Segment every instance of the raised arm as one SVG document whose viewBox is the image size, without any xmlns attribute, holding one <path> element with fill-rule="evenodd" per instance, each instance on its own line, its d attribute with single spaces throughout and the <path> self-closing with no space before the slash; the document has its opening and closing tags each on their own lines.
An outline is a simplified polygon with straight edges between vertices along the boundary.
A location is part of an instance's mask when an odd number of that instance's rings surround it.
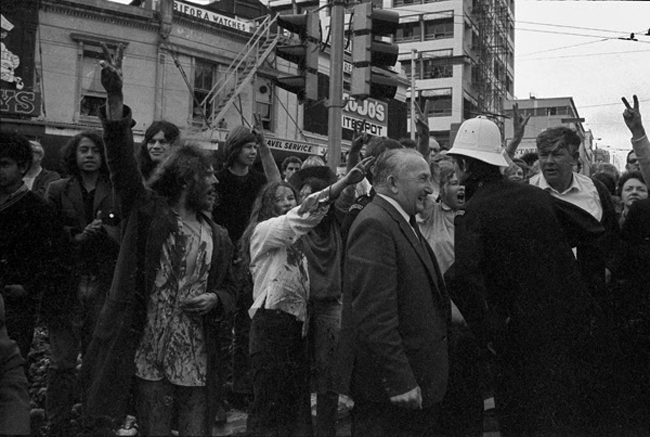
<svg viewBox="0 0 650 437">
<path fill-rule="evenodd" d="M 623 117 L 626 124 L 632 135 L 631 141 L 633 149 L 639 162 L 640 168 L 646 183 L 650 183 L 650 141 L 647 136 L 642 120 L 639 107 L 639 102 L 637 96 L 633 94 L 633 107 L 629 104 L 625 97 L 621 97 L 626 108 L 623 113 Z"/>
<path fill-rule="evenodd" d="M 257 139 L 258 149 L 264 172 L 268 182 L 281 182 L 282 178 L 279 170 L 273 158 L 272 153 L 266 142 L 263 132 L 262 126 L 258 113 L 255 116 L 256 126 L 251 130 Z"/>
<path fill-rule="evenodd" d="M 513 138 L 506 148 L 507 155 L 511 158 L 514 158 L 517 149 L 520 143 L 524 136 L 526 126 L 531 116 L 530 114 L 524 117 L 519 112 L 517 103 L 514 103 L 513 108 Z"/>
<path fill-rule="evenodd" d="M 417 142 L 417 150 L 422 154 L 425 159 L 429 162 L 430 158 L 430 150 L 429 146 L 430 136 L 430 131 L 428 123 L 428 118 L 424 115 L 428 113 L 428 100 L 425 104 L 425 109 L 424 114 L 416 103 L 415 107 L 417 112 L 416 122 Z"/>
<path fill-rule="evenodd" d="M 102 67 L 101 81 L 107 93 L 107 105 L 100 110 L 100 116 L 103 125 L 105 150 L 112 183 L 124 217 L 128 216 L 137 198 L 145 194 L 142 178 L 133 151 L 132 118 L 130 109 L 123 104 L 123 76 L 122 71 L 123 47 L 119 44 L 115 57 L 112 56 L 105 44 L 101 44 L 106 60 L 99 62 Z"/>
</svg>

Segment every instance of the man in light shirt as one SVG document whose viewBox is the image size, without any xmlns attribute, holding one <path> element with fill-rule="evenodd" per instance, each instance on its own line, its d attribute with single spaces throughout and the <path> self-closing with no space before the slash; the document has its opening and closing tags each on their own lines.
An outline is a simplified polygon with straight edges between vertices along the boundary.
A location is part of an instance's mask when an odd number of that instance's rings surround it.
<svg viewBox="0 0 650 437">
<path fill-rule="evenodd" d="M 577 257 L 585 280 L 590 284 L 590 288 L 601 296 L 605 293 L 609 272 L 608 268 L 611 264 L 615 245 L 619 231 L 611 195 L 603 184 L 584 175 L 573 171 L 573 165 L 579 156 L 579 149 L 582 139 L 574 130 L 561 126 L 547 129 L 537 136 L 537 147 L 541 173 L 530 179 L 530 184 L 545 190 L 553 196 L 573 204 L 587 211 L 605 227 L 606 233 L 594 244 L 577 246 Z"/>
</svg>

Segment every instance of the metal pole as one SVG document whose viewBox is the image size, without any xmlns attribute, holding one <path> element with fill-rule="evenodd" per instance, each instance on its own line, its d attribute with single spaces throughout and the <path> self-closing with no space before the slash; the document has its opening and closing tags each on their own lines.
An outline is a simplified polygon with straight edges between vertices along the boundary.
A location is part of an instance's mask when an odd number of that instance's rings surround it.
<svg viewBox="0 0 650 437">
<path fill-rule="evenodd" d="M 415 119 L 416 121 L 415 108 L 415 94 L 416 62 L 416 57 L 417 49 L 411 49 L 411 83 L 410 87 L 411 89 L 410 108 L 410 112 L 411 116 L 410 119 L 411 123 L 410 124 L 411 128 L 410 137 L 414 141 L 416 137 L 416 126 Z"/>
<path fill-rule="evenodd" d="M 336 1 L 332 4 L 331 11 L 331 19 L 330 23 L 331 33 L 330 70 L 330 85 L 328 115 L 328 164 L 331 169 L 335 171 L 340 162 L 342 135 L 343 79 L 344 32 L 345 12 L 345 2 L 340 1 Z"/>
</svg>

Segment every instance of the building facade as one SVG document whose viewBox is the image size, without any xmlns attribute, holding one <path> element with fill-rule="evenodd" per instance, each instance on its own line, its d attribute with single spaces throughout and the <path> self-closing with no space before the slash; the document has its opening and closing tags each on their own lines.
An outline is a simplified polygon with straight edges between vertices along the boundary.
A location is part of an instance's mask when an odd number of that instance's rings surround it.
<svg viewBox="0 0 650 437">
<path fill-rule="evenodd" d="M 529 152 L 536 152 L 536 136 L 549 127 L 565 126 L 575 130 L 583 139 L 579 152 L 582 165 L 581 173 L 590 175 L 595 162 L 594 145 L 594 138 L 591 130 L 585 130 L 583 125 L 584 119 L 580 117 L 572 97 L 559 97 L 555 98 L 536 98 L 505 101 L 504 114 L 512 118 L 513 114 L 513 104 L 518 103 L 519 113 L 524 116 L 530 115 L 530 119 L 526 127 L 524 136 L 516 152 L 517 157 Z M 513 130 L 512 123 L 505 123 L 505 139 L 508 143 L 513 137 Z"/>
<path fill-rule="evenodd" d="M 431 133 L 444 149 L 450 149 L 458 127 L 463 121 L 481 114 L 492 116 L 503 127 L 503 103 L 514 96 L 514 0 L 382 0 L 381 6 L 400 12 L 400 25 L 395 40 L 400 46 L 400 63 L 409 79 L 415 82 L 414 91 L 407 94 L 410 103 L 411 93 L 422 110 L 426 109 Z"/>
</svg>

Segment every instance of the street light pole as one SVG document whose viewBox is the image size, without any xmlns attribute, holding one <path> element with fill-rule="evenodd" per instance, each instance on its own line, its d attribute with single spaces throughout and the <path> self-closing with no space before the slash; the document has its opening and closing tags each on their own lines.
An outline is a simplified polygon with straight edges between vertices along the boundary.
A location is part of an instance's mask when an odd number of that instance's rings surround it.
<svg viewBox="0 0 650 437">
<path fill-rule="evenodd" d="M 345 8 L 345 2 L 340 0 L 332 2 L 331 11 L 331 18 L 330 22 L 331 36 L 330 69 L 330 85 L 328 109 L 328 164 L 331 169 L 335 171 L 340 162 L 342 135 L 343 79 L 344 38 Z"/>
</svg>

